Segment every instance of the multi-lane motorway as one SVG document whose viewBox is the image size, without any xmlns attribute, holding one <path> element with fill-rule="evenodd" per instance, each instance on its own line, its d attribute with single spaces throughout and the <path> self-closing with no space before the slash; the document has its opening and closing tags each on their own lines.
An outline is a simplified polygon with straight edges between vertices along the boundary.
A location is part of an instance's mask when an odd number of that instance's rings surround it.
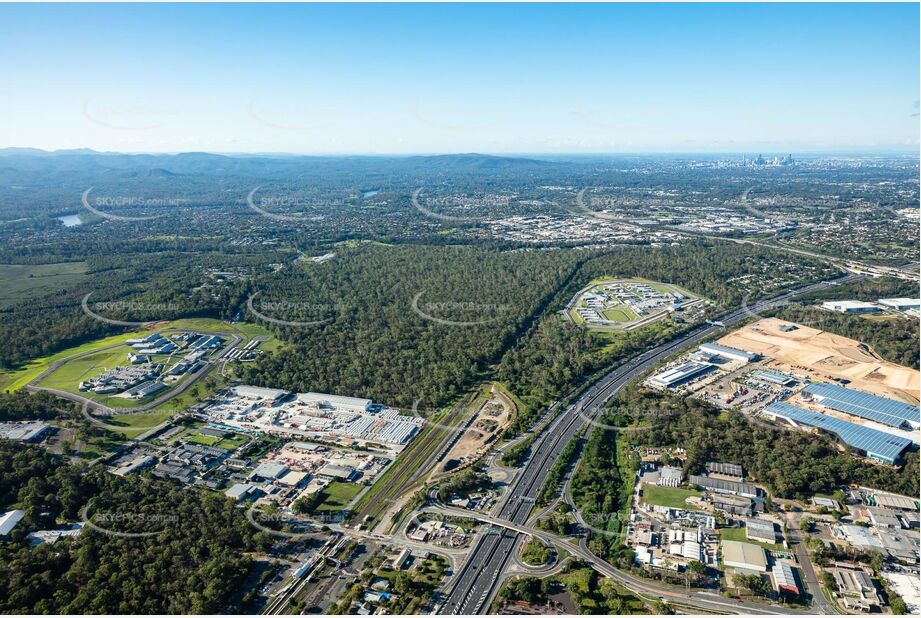
<svg viewBox="0 0 921 618">
<path fill-rule="evenodd" d="M 676 338 L 636 356 L 612 370 L 583 392 L 580 397 L 549 425 L 534 442 L 521 472 L 510 485 L 494 516 L 498 519 L 521 525 L 526 523 L 536 497 L 554 464 L 569 441 L 583 430 L 586 424 L 599 418 L 606 402 L 627 384 L 676 353 L 713 335 L 723 328 L 719 323 L 708 323 L 694 328 Z M 438 612 L 448 614 L 476 614 L 488 611 L 490 603 L 516 548 L 520 532 L 502 528 L 479 536 L 463 566 L 451 582 L 446 600 Z M 721 324 L 729 326 L 760 312 L 782 305 L 794 297 L 830 286 L 833 282 L 821 282 L 792 290 L 773 298 L 732 311 L 721 318 Z M 842 283 L 857 279 L 853 274 L 836 281 Z"/>
</svg>

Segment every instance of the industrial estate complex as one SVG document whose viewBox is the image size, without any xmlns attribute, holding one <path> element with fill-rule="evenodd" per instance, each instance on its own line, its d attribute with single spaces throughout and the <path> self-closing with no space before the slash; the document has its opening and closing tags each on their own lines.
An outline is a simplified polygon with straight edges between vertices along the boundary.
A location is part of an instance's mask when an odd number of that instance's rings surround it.
<svg viewBox="0 0 921 618">
<path fill-rule="evenodd" d="M 761 354 L 771 349 L 760 345 L 750 351 L 720 343 L 707 343 L 647 379 L 647 384 L 656 388 L 675 389 L 699 394 L 716 404 L 741 406 L 747 413 L 768 418 L 788 427 L 828 432 L 859 454 L 884 463 L 896 464 L 904 452 L 921 441 L 921 418 L 918 405 L 841 385 L 841 379 L 820 370 L 827 357 L 818 358 L 808 367 L 805 356 L 801 365 L 792 366 Z M 780 335 L 794 334 L 801 337 L 814 329 L 774 320 L 764 320 L 749 327 L 752 333 L 763 335 L 773 332 L 779 335 L 771 341 L 784 341 Z M 901 368 L 891 367 L 908 388 L 919 383 L 917 371 L 907 373 Z M 874 366 L 880 361 L 868 356 L 867 362 L 879 376 L 887 375 Z M 861 358 L 848 360 L 848 369 L 856 370 Z M 852 347 L 858 350 L 857 342 L 851 342 Z M 730 335 L 729 340 L 742 339 Z M 893 388 L 894 393 L 904 392 Z"/>
<path fill-rule="evenodd" d="M 366 399 L 317 393 L 290 394 L 280 390 L 246 386 L 235 386 L 202 412 L 211 422 L 249 430 L 312 438 L 324 441 L 336 441 L 350 444 L 375 445 L 397 451 L 401 450 L 422 427 L 422 418 L 400 415 L 397 410 L 390 409 Z"/>
</svg>

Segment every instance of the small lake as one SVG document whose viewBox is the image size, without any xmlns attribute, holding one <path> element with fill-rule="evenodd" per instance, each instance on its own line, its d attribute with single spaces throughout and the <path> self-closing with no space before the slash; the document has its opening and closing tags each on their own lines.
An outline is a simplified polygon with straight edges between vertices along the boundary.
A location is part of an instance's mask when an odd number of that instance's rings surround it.
<svg viewBox="0 0 921 618">
<path fill-rule="evenodd" d="M 371 197 L 372 197 L 380 192 L 380 190 L 376 189 L 371 190 L 363 191 L 362 194 L 363 199 L 367 199 Z"/>
<path fill-rule="evenodd" d="M 79 214 L 71 214 L 57 217 L 58 220 L 62 222 L 65 227 L 74 227 L 82 224 Z"/>
</svg>

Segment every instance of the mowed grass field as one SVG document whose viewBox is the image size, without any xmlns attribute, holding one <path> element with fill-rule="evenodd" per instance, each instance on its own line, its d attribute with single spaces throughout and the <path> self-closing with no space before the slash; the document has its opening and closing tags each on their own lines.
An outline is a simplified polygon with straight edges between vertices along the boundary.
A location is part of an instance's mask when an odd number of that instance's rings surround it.
<svg viewBox="0 0 921 618">
<path fill-rule="evenodd" d="M 654 485 L 644 485 L 642 489 L 643 493 L 642 499 L 644 503 L 673 508 L 687 508 L 688 506 L 686 499 L 690 497 L 702 497 L 703 493 L 692 489 L 662 487 Z"/>
<path fill-rule="evenodd" d="M 634 311 L 625 305 L 620 305 L 601 312 L 602 317 L 609 320 L 627 323 L 637 320 L 639 317 Z"/>
<path fill-rule="evenodd" d="M 123 436 L 127 439 L 132 439 L 148 431 L 154 427 L 172 418 L 173 412 L 155 411 L 145 413 L 120 415 L 100 420 L 111 426 L 123 426 L 124 429 L 109 428 L 110 430 Z"/>
<path fill-rule="evenodd" d="M 243 339 L 241 346 L 257 336 L 268 337 L 258 348 L 271 352 L 278 349 L 281 344 L 268 330 L 257 324 L 243 323 L 230 323 L 208 318 L 196 318 L 194 319 L 183 319 L 158 325 L 150 328 L 137 330 L 96 340 L 66 349 L 48 356 L 35 359 L 14 370 L 0 372 L 0 390 L 13 392 L 21 389 L 47 369 L 53 362 L 135 338 L 142 337 L 151 333 L 172 329 L 209 330 L 218 332 L 239 334 Z M 126 346 L 125 356 L 128 350 Z"/>
<path fill-rule="evenodd" d="M 34 265 L 24 265 L 0 264 L 0 307 L 6 307 L 21 301 L 68 288 L 83 280 L 88 267 L 86 262 L 66 262 L 61 263 Z"/>
<path fill-rule="evenodd" d="M 207 446 L 212 446 L 228 450 L 234 450 L 247 443 L 247 439 L 244 436 L 236 434 L 228 438 L 222 438 L 217 436 L 205 435 L 199 433 L 196 433 L 186 438 L 186 441 Z"/>
<path fill-rule="evenodd" d="M 745 528 L 737 528 L 720 528 L 719 533 L 721 540 L 730 540 L 750 543 L 755 544 L 774 551 L 786 551 L 781 544 L 773 544 L 761 542 L 756 540 L 747 538 Z"/>
<path fill-rule="evenodd" d="M 315 509 L 314 513 L 334 513 L 342 510 L 360 493 L 364 486 L 357 483 L 334 481 L 321 490 L 324 497 L 320 505 Z"/>
<path fill-rule="evenodd" d="M 97 353 L 68 361 L 39 382 L 38 386 L 66 391 L 86 397 L 113 408 L 131 408 L 139 406 L 156 397 L 166 394 L 168 390 L 161 391 L 147 398 L 138 400 L 79 391 L 79 382 L 98 375 L 115 367 L 128 365 L 127 355 L 131 349 L 128 345 L 119 345 L 118 347 L 101 351 Z M 182 381 L 172 384 L 171 388 L 179 385 Z"/>
</svg>

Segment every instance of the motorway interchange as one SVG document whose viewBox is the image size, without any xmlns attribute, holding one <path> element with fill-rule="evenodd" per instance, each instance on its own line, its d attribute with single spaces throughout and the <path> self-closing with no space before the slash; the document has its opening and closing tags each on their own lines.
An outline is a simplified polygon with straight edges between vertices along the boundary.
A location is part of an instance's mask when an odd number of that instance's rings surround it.
<svg viewBox="0 0 921 618">
<path fill-rule="evenodd" d="M 571 439 L 585 430 L 590 423 L 598 419 L 607 401 L 628 384 L 677 352 L 700 342 L 718 332 L 725 326 L 733 325 L 759 312 L 779 306 L 796 296 L 829 286 L 830 282 L 812 284 L 728 313 L 718 322 L 704 324 L 631 359 L 609 372 L 587 389 L 540 433 L 518 475 L 512 482 L 490 521 L 501 526 L 498 532 L 491 528 L 476 539 L 465 563 L 446 587 L 446 597 L 437 611 L 444 614 L 476 614 L 488 612 L 493 598 L 507 575 L 507 571 L 523 534 L 538 535 L 536 530 L 524 527 L 528 520 L 537 494 L 542 487 L 552 466 Z M 753 603 L 729 603 L 717 594 L 708 599 L 702 592 L 693 596 L 677 592 L 672 588 L 646 582 L 614 568 L 582 547 L 577 551 L 568 543 L 566 549 L 593 564 L 599 571 L 624 583 L 632 590 L 674 603 L 704 610 L 737 613 L 802 613 L 795 610 Z M 544 533 L 545 541 L 558 544 L 558 540 Z M 857 277 L 850 275 L 836 282 L 849 282 Z"/>
</svg>

